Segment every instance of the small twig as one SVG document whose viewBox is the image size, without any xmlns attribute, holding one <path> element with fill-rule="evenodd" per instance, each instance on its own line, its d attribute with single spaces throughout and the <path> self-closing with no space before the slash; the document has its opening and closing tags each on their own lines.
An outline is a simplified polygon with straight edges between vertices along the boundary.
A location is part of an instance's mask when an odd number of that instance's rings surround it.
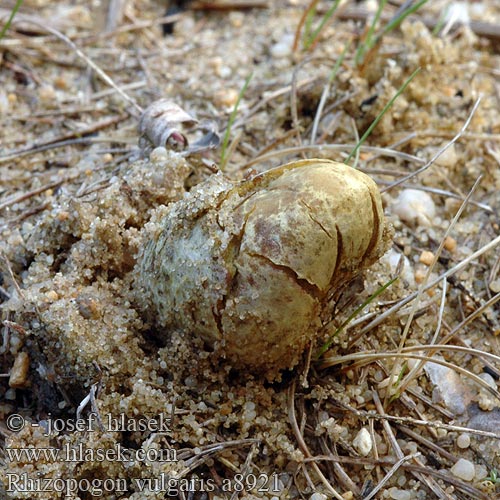
<svg viewBox="0 0 500 500">
<path fill-rule="evenodd" d="M 223 0 L 206 2 L 200 0 L 194 2 L 190 5 L 190 9 L 195 10 L 227 10 L 246 9 L 250 9 L 257 8 L 264 9 L 269 7 L 269 2 L 264 0 Z"/>
<path fill-rule="evenodd" d="M 426 438 L 420 433 L 414 431 L 403 425 L 397 425 L 398 430 L 404 433 L 414 440 L 445 458 L 453 464 L 457 462 L 458 458 L 456 455 L 454 455 L 432 441 Z"/>
<path fill-rule="evenodd" d="M 80 143 L 84 143 L 89 140 L 84 137 L 86 136 L 113 125 L 121 122 L 128 118 L 128 114 L 124 114 L 110 118 L 102 120 L 83 129 L 65 134 L 54 139 L 44 142 L 40 144 L 36 144 L 28 148 L 15 151 L 6 156 L 0 158 L 0 164 L 15 160 L 15 159 L 47 150 L 58 147 Z M 113 142 L 118 142 L 117 140 L 113 139 Z M 106 142 L 110 142 L 108 139 Z"/>
<path fill-rule="evenodd" d="M 0 211 L 4 209 L 17 203 L 19 203 L 50 189 L 56 188 L 68 180 L 68 179 L 64 178 L 54 182 L 46 184 L 38 188 L 28 192 L 16 196 L 12 198 L 8 199 L 4 202 L 0 204 Z"/>
<path fill-rule="evenodd" d="M 382 488 L 397 471 L 405 462 L 409 461 L 421 456 L 421 452 L 416 452 L 416 453 L 406 456 L 401 457 L 393 466 L 385 476 L 370 493 L 368 496 L 364 497 L 364 500 L 370 500 L 375 497 Z"/>
<path fill-rule="evenodd" d="M 16 280 L 12 269 L 11 264 L 7 257 L 7 256 L 4 255 L 2 251 L 0 251 L 0 257 L 4 260 L 7 270 L 9 276 L 15 288 L 17 293 L 20 298 L 24 299 L 24 295 L 19 285 Z"/>
</svg>

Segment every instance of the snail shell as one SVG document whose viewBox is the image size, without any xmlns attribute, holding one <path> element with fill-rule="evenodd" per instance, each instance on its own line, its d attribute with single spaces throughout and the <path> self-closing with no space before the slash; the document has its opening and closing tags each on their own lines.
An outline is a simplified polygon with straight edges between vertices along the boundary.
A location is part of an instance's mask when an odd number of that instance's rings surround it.
<svg viewBox="0 0 500 500">
<path fill-rule="evenodd" d="M 321 159 L 294 161 L 234 186 L 217 175 L 174 205 L 160 224 L 160 228 L 145 246 L 140 263 L 140 285 L 155 313 L 157 324 L 169 328 L 182 328 L 200 336 L 230 361 L 233 366 L 264 374 L 269 379 L 274 379 L 281 370 L 295 366 L 308 344 L 313 340 L 321 325 L 320 318 L 329 304 L 332 291 L 378 259 L 385 249 L 387 240 L 380 195 L 376 185 L 368 176 L 344 164 Z"/>
<path fill-rule="evenodd" d="M 140 144 L 141 149 L 146 149 L 149 144 L 155 147 L 166 147 L 167 149 L 182 150 L 188 146 L 188 141 L 182 130 L 183 126 L 189 128 L 197 124 L 199 122 L 179 106 L 173 102 L 167 99 L 160 99 L 148 106 L 142 114 L 139 122 Z"/>
</svg>

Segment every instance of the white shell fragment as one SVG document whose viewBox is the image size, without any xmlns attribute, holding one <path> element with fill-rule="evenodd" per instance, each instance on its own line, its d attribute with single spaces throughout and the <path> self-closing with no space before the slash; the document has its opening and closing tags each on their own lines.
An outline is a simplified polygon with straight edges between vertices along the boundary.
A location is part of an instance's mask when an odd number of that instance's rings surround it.
<svg viewBox="0 0 500 500">
<path fill-rule="evenodd" d="M 320 316 L 329 308 L 333 291 L 379 258 L 386 246 L 387 240 L 380 196 L 376 184 L 366 175 L 344 164 L 317 159 L 298 161 L 276 168 L 236 185 L 230 183 L 217 174 L 188 194 L 185 199 L 174 204 L 144 248 L 140 264 L 139 282 L 146 310 L 153 310 L 157 324 L 168 329 L 181 328 L 200 336 L 238 368 L 246 368 L 272 379 L 282 370 L 296 365 L 306 347 L 314 338 L 321 324 Z"/>
<path fill-rule="evenodd" d="M 363 426 L 357 434 L 353 441 L 353 446 L 358 452 L 361 456 L 367 456 L 372 449 L 373 445 L 372 439 L 369 431 Z"/>
<path fill-rule="evenodd" d="M 412 189 L 406 189 L 401 191 L 392 208 L 393 211 L 402 221 L 410 223 L 418 223 L 419 225 L 430 226 L 433 224 L 433 220 L 435 216 L 435 205 L 431 196 L 427 193 L 423 191 Z"/>
<path fill-rule="evenodd" d="M 185 127 L 191 128 L 199 122 L 179 106 L 173 102 L 167 99 L 161 99 L 154 102 L 144 110 L 139 122 L 140 145 L 143 150 L 148 142 L 154 147 L 164 147 L 178 151 L 183 150 L 188 147 L 188 141 L 182 130 Z"/>
<path fill-rule="evenodd" d="M 435 386 L 434 399 L 441 400 L 448 409 L 456 415 L 461 415 L 465 413 L 472 399 L 471 391 L 466 386 L 457 372 L 447 367 L 437 363 L 429 362 L 424 365 L 424 371 Z M 444 359 L 436 355 L 436 359 Z"/>
</svg>

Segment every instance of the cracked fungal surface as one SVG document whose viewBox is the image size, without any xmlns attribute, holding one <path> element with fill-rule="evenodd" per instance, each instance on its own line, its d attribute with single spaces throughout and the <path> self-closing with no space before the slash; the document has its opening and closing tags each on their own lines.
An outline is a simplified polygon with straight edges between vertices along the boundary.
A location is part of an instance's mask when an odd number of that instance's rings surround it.
<svg viewBox="0 0 500 500">
<path fill-rule="evenodd" d="M 330 306 L 332 293 L 356 274 L 377 260 L 386 248 L 387 238 L 380 196 L 376 185 L 368 176 L 343 164 L 327 160 L 302 160 L 276 168 L 235 185 L 217 175 L 197 187 L 182 200 L 173 204 L 144 248 L 139 262 L 139 285 L 145 309 L 151 311 L 158 325 L 167 329 L 181 328 L 200 336 L 238 368 L 246 368 L 274 379 L 282 369 L 290 368 L 297 364 L 304 350 L 317 334 L 325 312 Z"/>
</svg>

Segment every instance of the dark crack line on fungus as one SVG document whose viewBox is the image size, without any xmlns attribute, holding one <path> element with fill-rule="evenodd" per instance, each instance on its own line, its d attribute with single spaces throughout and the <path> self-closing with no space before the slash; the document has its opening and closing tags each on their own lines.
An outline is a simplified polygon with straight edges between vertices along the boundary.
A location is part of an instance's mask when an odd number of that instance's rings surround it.
<svg viewBox="0 0 500 500">
<path fill-rule="evenodd" d="M 249 256 L 262 260 L 269 264 L 272 268 L 282 272 L 288 276 L 301 288 L 309 295 L 315 299 L 319 301 L 323 299 L 325 294 L 315 285 L 310 283 L 307 279 L 301 278 L 298 275 L 293 269 L 287 266 L 275 263 L 269 258 L 265 256 L 259 254 L 253 253 L 248 253 Z"/>
<path fill-rule="evenodd" d="M 316 224 L 321 228 L 321 230 L 325 232 L 329 239 L 333 240 L 333 238 L 329 231 L 324 227 L 320 221 L 315 218 L 312 214 L 312 209 L 305 201 L 301 200 L 300 199 L 300 203 L 307 208 L 309 218 Z"/>
</svg>

